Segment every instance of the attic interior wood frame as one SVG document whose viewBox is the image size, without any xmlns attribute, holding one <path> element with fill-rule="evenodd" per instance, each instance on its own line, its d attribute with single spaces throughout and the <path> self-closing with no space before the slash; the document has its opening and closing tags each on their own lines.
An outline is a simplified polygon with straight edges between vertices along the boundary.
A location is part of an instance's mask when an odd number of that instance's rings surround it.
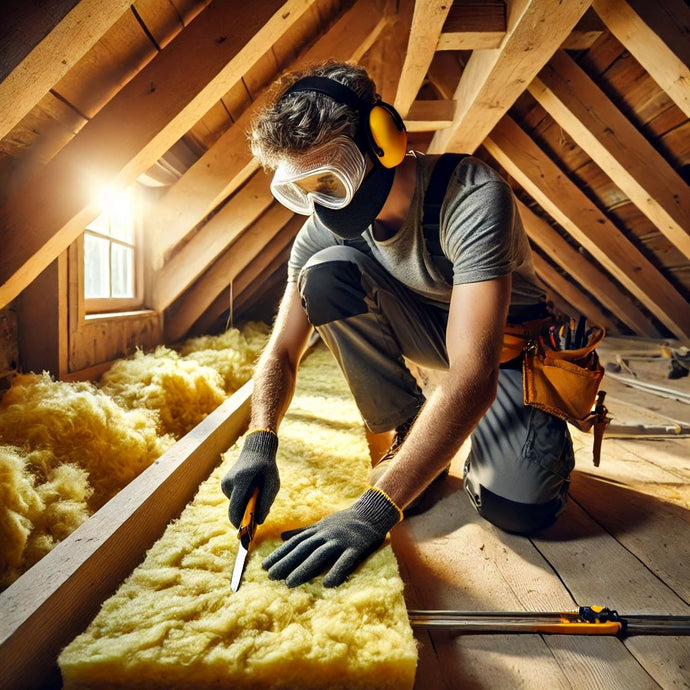
<svg viewBox="0 0 690 690">
<path fill-rule="evenodd" d="M 85 628 L 103 603 L 142 559 L 148 548 L 160 537 L 168 523 L 181 512 L 216 465 L 220 454 L 229 448 L 246 429 L 249 421 L 250 399 L 254 383 L 250 380 L 112 499 L 0 595 L 0 659 L 0 687 L 6 690 L 45 686 L 55 678 L 57 657 L 63 647 Z M 229 526 L 228 537 L 234 536 Z"/>
</svg>

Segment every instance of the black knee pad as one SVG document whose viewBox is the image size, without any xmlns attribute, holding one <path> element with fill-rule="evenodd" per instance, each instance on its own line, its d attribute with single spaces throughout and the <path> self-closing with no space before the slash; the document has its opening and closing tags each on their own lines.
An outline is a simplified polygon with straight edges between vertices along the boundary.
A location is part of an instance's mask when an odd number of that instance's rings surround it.
<svg viewBox="0 0 690 690">
<path fill-rule="evenodd" d="M 469 476 L 465 476 L 464 487 L 472 503 L 480 515 L 485 519 L 503 530 L 511 533 L 524 534 L 534 532 L 552 525 L 564 510 L 569 482 L 565 482 L 560 495 L 546 503 L 538 504 L 530 504 L 517 502 L 500 496 L 479 484 L 474 485 Z"/>
<path fill-rule="evenodd" d="M 368 312 L 368 308 L 365 299 L 365 293 L 361 283 L 361 272 L 355 263 L 348 261 L 325 261 L 306 266 L 299 275 L 298 286 L 303 304 L 311 324 L 317 327 L 330 322 Z"/>
</svg>

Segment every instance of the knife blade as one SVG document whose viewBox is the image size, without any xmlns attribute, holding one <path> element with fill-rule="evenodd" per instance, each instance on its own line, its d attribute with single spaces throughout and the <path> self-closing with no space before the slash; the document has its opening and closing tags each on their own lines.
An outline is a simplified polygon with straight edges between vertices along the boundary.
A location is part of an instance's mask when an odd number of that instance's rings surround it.
<svg viewBox="0 0 690 690">
<path fill-rule="evenodd" d="M 255 507 L 259 491 L 258 486 L 254 490 L 247 504 L 237 535 L 239 543 L 231 580 L 231 588 L 234 592 L 238 591 L 244 570 L 248 554 L 249 545 L 254 536 L 256 530 Z"/>
</svg>

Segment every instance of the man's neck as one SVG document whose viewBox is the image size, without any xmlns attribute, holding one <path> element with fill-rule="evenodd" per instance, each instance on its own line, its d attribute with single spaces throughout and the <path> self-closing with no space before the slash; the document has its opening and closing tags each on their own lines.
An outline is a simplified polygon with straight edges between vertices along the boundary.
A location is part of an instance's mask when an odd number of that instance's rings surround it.
<svg viewBox="0 0 690 690">
<path fill-rule="evenodd" d="M 396 169 L 393 185 L 384 205 L 374 222 L 373 231 L 374 238 L 380 242 L 389 239 L 395 235 L 402 225 L 408 213 L 414 191 L 416 179 L 416 158 L 409 154 Z"/>
</svg>

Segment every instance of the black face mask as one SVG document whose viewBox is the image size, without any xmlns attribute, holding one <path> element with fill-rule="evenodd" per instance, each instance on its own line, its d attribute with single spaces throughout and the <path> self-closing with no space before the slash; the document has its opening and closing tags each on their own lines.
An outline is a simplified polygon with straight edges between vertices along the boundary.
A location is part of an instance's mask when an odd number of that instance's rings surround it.
<svg viewBox="0 0 690 690">
<path fill-rule="evenodd" d="M 383 207 L 392 187 L 395 172 L 395 168 L 387 168 L 377 165 L 365 178 L 349 204 L 345 207 L 337 210 L 331 209 L 315 204 L 315 214 L 320 222 L 337 237 L 344 240 L 356 239 L 371 225 Z"/>
</svg>

